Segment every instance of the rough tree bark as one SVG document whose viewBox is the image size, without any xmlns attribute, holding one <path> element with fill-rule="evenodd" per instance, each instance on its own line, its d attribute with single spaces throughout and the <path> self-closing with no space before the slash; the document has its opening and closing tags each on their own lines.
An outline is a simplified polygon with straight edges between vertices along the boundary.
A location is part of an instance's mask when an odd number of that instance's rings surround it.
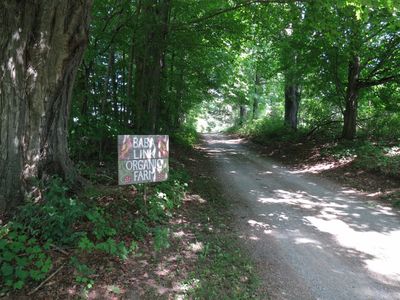
<svg viewBox="0 0 400 300">
<path fill-rule="evenodd" d="M 0 211 L 8 210 L 18 204 L 30 190 L 33 178 L 45 178 L 55 173 L 75 182 L 78 177 L 68 154 L 67 139 L 67 125 L 73 84 L 77 69 L 82 59 L 83 52 L 87 43 L 89 16 L 91 0 L 42 0 L 20 1 L 5 0 L 0 2 L 0 156 Z"/>
<path fill-rule="evenodd" d="M 296 130 L 298 125 L 298 114 L 300 99 L 300 89 L 298 85 L 291 83 L 286 83 L 285 88 L 285 111 L 284 122 L 293 129 Z"/>
<path fill-rule="evenodd" d="M 357 116 L 358 105 L 359 87 L 359 79 L 361 67 L 360 64 L 360 57 L 355 55 L 349 63 L 348 72 L 348 80 L 346 89 L 345 104 L 344 119 L 344 123 L 342 133 L 342 138 L 350 140 L 356 138 Z"/>
</svg>

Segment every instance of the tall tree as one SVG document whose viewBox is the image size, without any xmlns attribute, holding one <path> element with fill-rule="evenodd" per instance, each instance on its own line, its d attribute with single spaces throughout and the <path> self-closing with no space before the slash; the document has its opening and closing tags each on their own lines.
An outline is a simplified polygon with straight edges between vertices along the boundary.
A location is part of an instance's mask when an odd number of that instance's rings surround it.
<svg viewBox="0 0 400 300">
<path fill-rule="evenodd" d="M 154 133 L 157 129 L 156 125 L 159 112 L 163 88 L 163 80 L 162 75 L 165 69 L 165 59 L 167 44 L 167 39 L 171 2 L 170 0 L 160 0 L 156 1 L 148 0 L 141 0 L 141 10 L 139 13 L 139 26 L 141 30 L 137 32 L 136 44 L 137 46 L 135 56 L 136 70 L 134 96 L 134 125 L 137 132 L 146 133 Z"/>
<path fill-rule="evenodd" d="M 6 0 L 0 2 L 0 80 L 0 189 L 0 211 L 14 206 L 31 190 L 33 178 L 45 178 L 55 173 L 74 182 L 78 179 L 77 174 L 69 157 L 67 143 L 67 131 L 72 89 L 77 69 L 80 63 L 87 43 L 89 18 L 91 0 L 51 0 L 17 1 Z"/>
<path fill-rule="evenodd" d="M 359 6 L 351 2 L 342 3 L 333 1 L 325 3 L 310 3 L 307 13 L 308 33 L 303 34 L 309 41 L 309 50 L 308 54 L 309 66 L 315 70 L 309 71 L 315 73 L 314 81 L 321 79 L 313 85 L 319 85 L 327 102 L 335 101 L 340 107 L 343 116 L 342 139 L 352 139 L 356 137 L 358 115 L 360 102 L 370 88 L 389 83 L 399 81 L 400 41 L 400 20 L 397 15 L 396 11 L 387 6 L 388 1 L 379 1 Z"/>
</svg>

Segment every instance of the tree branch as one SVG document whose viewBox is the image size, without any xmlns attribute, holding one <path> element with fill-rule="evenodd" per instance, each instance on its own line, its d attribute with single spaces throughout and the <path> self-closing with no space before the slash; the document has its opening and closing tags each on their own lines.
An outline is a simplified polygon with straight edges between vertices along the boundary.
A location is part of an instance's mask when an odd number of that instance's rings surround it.
<svg viewBox="0 0 400 300">
<path fill-rule="evenodd" d="M 400 74 L 396 74 L 398 75 L 394 75 L 390 76 L 375 80 L 370 81 L 366 81 L 360 80 L 358 83 L 359 88 L 365 88 L 380 85 L 388 82 L 400 80 Z"/>
<path fill-rule="evenodd" d="M 396 38 L 397 37 L 392 37 L 385 47 L 384 46 L 385 51 L 379 61 L 373 69 L 371 70 L 366 78 L 370 79 L 379 72 L 379 71 L 382 67 L 391 57 L 394 53 L 398 46 L 400 41 L 400 39 Z M 366 61 L 362 67 L 364 69 L 373 58 L 371 58 Z"/>
<path fill-rule="evenodd" d="M 237 4 L 234 6 L 222 9 L 217 10 L 206 15 L 190 21 L 182 24 L 175 24 L 178 25 L 185 25 L 187 26 L 196 25 L 203 22 L 207 20 L 223 14 L 243 8 L 249 6 L 253 4 L 260 4 L 281 3 L 303 2 L 305 2 L 310 1 L 308 0 L 249 0 Z"/>
</svg>

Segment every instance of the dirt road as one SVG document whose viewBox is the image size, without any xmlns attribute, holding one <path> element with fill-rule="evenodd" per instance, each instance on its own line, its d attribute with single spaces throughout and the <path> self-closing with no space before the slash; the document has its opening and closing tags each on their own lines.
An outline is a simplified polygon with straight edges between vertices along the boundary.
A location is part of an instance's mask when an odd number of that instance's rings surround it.
<svg viewBox="0 0 400 300">
<path fill-rule="evenodd" d="M 250 145 L 244 145 L 241 140 L 231 138 L 218 134 L 204 135 L 203 148 L 215 164 L 216 174 L 224 189 L 224 195 L 230 199 L 240 237 L 258 266 L 271 299 L 400 299 L 400 214 L 396 211 L 364 198 L 355 191 L 344 188 L 314 175 L 300 174 L 285 168 L 263 156 Z"/>
</svg>

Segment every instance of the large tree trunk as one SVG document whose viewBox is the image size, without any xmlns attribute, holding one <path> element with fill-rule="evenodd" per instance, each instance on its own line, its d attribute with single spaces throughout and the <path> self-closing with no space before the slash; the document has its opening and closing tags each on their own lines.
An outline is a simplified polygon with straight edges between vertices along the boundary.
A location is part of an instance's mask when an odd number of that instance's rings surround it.
<svg viewBox="0 0 400 300">
<path fill-rule="evenodd" d="M 358 103 L 359 89 L 359 85 L 360 65 L 360 56 L 354 56 L 352 60 L 349 64 L 348 77 L 348 81 L 346 91 L 345 105 L 344 118 L 344 124 L 342 134 L 342 138 L 347 139 L 353 139 L 356 137 L 357 117 Z"/>
<path fill-rule="evenodd" d="M 298 125 L 298 114 L 300 99 L 300 89 L 298 85 L 289 83 L 286 83 L 285 88 L 285 114 L 284 119 L 285 123 L 293 129 L 296 130 Z"/>
<path fill-rule="evenodd" d="M 73 181 L 78 178 L 68 154 L 67 139 L 67 123 L 69 114 L 72 88 L 77 69 L 81 61 L 83 52 L 87 43 L 88 24 L 91 1 L 73 0 L 48 0 L 24 1 L 2 0 L 0 4 L 0 149 L 1 156 L 0 165 L 0 212 L 13 207 L 29 192 L 33 178 L 41 178 L 56 174 Z"/>
<path fill-rule="evenodd" d="M 141 11 L 139 19 L 139 31 L 135 42 L 136 48 L 135 58 L 136 66 L 134 98 L 134 127 L 138 133 L 152 133 L 156 132 L 157 126 L 156 122 L 158 118 L 163 86 L 163 80 L 162 76 L 165 66 L 165 54 L 167 43 L 168 24 L 170 9 L 170 0 L 161 0 L 157 1 L 149 0 L 141 0 Z"/>
</svg>

